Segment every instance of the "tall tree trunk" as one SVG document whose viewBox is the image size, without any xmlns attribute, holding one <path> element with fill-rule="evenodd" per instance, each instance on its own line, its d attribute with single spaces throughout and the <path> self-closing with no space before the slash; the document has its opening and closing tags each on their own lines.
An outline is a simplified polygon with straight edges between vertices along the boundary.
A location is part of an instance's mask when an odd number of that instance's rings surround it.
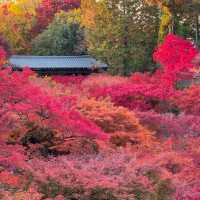
<svg viewBox="0 0 200 200">
<path fill-rule="evenodd" d="M 199 16 L 197 12 L 195 15 L 196 32 L 196 44 L 198 44 L 199 40 L 199 31 L 200 33 L 199 28 Z"/>
<path fill-rule="evenodd" d="M 161 8 L 161 18 L 159 31 L 158 42 L 159 43 L 163 42 L 164 37 L 169 33 L 173 31 L 173 22 L 172 24 L 173 15 L 169 7 L 165 5 L 162 5 Z"/>
</svg>

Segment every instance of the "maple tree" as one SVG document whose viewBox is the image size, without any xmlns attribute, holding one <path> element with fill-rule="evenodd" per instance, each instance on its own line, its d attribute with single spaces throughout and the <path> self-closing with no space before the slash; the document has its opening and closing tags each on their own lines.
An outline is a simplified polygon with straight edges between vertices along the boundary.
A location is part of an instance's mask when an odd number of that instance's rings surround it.
<svg viewBox="0 0 200 200">
<path fill-rule="evenodd" d="M 177 91 L 172 98 L 173 103 L 181 110 L 187 113 L 188 114 L 199 115 L 200 113 L 200 109 L 198 101 L 200 93 L 200 89 L 199 85 L 191 85 L 190 87 L 185 89 L 182 91 Z M 195 105 L 194 103 L 195 101 Z"/>
<path fill-rule="evenodd" d="M 3 37 L 9 42 L 11 49 L 14 53 L 21 53 L 28 52 L 30 49 L 30 42 L 29 33 L 32 27 L 34 22 L 35 10 L 39 2 L 38 0 L 30 0 L 32 1 L 24 0 L 20 0 L 16 2 L 10 1 L 3 3 L 0 4 L 0 32 Z"/>
<path fill-rule="evenodd" d="M 172 34 L 170 34 L 165 37 L 163 44 L 159 45 L 153 56 L 155 61 L 160 63 L 163 67 L 164 73 L 164 78 L 169 82 L 176 83 L 174 82 L 181 78 L 181 73 L 187 72 L 194 67 L 193 58 L 194 60 L 198 53 L 198 50 L 191 42 Z"/>
<path fill-rule="evenodd" d="M 53 19 L 55 14 L 62 10 L 63 11 L 68 11 L 80 7 L 80 0 L 42 0 L 36 10 L 36 25 L 33 27 L 31 33 L 32 31 L 33 36 L 35 36 L 39 33 L 40 33 L 51 23 Z"/>
<path fill-rule="evenodd" d="M 153 109 L 158 112 L 172 112 L 175 108 L 171 104 L 170 97 L 176 93 L 176 85 L 177 81 L 183 80 L 185 76 L 182 76 L 182 73 L 193 73 L 191 71 L 194 67 L 193 59 L 196 58 L 198 51 L 192 44 L 192 43 L 180 37 L 170 34 L 165 39 L 163 44 L 158 46 L 153 55 L 155 61 L 159 63 L 161 66 L 156 72 L 152 74 L 148 73 L 140 74 L 142 73 L 136 73 L 131 76 L 128 80 L 120 82 L 119 80 L 116 84 L 112 84 L 94 88 L 89 91 L 91 96 L 98 98 L 106 97 L 110 97 L 112 101 L 115 105 L 122 106 L 126 107 L 130 109 L 135 109 L 143 111 Z"/>
<path fill-rule="evenodd" d="M 73 96 L 65 96 L 65 92 L 61 90 L 59 96 L 59 89 L 48 88 L 42 89 L 41 85 L 46 83 L 45 82 L 40 85 L 38 81 L 34 81 L 34 76 L 30 78 L 31 73 L 25 70 L 23 73 L 15 72 L 13 73 L 8 70 L 3 70 L 0 72 L 1 84 L 0 92 L 2 97 L 0 103 L 1 124 L 0 122 L 1 131 L 8 133 L 1 136 L 10 143 L 23 143 L 26 145 L 35 141 L 37 143 L 41 143 L 46 146 L 51 147 L 58 145 L 68 138 L 73 137 L 80 136 L 92 138 L 99 138 L 106 139 L 107 137 L 105 133 L 101 129 L 91 122 L 83 117 L 80 113 L 73 109 L 74 100 Z M 56 126 L 55 122 L 59 123 Z"/>
<path fill-rule="evenodd" d="M 127 143 L 134 143 L 132 144 L 138 143 L 139 145 L 150 146 L 150 144 L 153 144 L 153 133 L 149 132 L 148 130 L 141 126 L 139 122 L 132 112 L 131 112 L 125 108 L 121 107 L 117 107 L 107 100 L 100 100 L 98 101 L 94 99 L 86 99 L 81 101 L 78 105 L 78 108 L 82 114 L 95 123 L 105 131 L 105 132 L 110 133 L 112 142 L 115 143 L 116 137 L 118 141 L 116 141 L 116 142 L 119 146 L 123 139 L 127 139 Z"/>
<path fill-rule="evenodd" d="M 56 13 L 62 10 L 67 11 L 71 10 L 75 8 L 79 8 L 80 4 L 80 0 L 53 1 L 55 0 L 18 0 L 16 1 L 8 1 L 0 3 L 0 32 L 10 45 L 11 49 L 13 53 L 24 54 L 30 53 L 32 45 L 31 44 L 31 40 L 45 29 L 48 25 L 53 19 Z"/>
</svg>

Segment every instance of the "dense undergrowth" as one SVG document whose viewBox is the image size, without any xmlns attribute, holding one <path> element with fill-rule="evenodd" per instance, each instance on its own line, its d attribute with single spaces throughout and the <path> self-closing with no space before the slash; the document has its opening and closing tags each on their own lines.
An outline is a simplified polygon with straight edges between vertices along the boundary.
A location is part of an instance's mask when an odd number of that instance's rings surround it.
<svg viewBox="0 0 200 200">
<path fill-rule="evenodd" d="M 59 77 L 59 76 L 41 78 L 26 68 L 23 72 L 14 72 L 10 69 L 1 69 L 0 76 L 0 199 L 7 200 L 40 200 L 44 199 L 67 200 L 200 200 L 200 87 L 196 81 L 192 79 L 197 71 L 192 61 L 199 51 L 187 41 L 173 35 L 168 35 L 163 44 L 155 51 L 154 58 L 162 66 L 153 74 L 134 74 L 130 77 L 114 77 L 106 74 L 92 75 L 88 77 L 75 76 Z M 181 83 L 188 76 L 193 80 L 191 85 L 181 89 L 177 88 L 177 82 Z"/>
</svg>

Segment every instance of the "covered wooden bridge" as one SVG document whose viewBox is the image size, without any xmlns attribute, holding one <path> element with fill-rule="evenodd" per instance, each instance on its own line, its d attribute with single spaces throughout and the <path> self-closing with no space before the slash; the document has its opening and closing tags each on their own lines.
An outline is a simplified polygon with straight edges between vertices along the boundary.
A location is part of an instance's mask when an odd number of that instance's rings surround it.
<svg viewBox="0 0 200 200">
<path fill-rule="evenodd" d="M 36 72 L 42 75 L 46 74 L 49 75 L 58 74 L 62 75 L 69 74 L 89 74 L 93 72 L 96 72 L 103 71 L 107 70 L 107 65 L 104 63 L 95 59 L 88 55 L 78 56 L 29 56 L 19 55 L 15 55 L 10 57 L 9 61 L 9 65 L 15 70 L 23 70 L 23 68 L 27 67 Z"/>
</svg>

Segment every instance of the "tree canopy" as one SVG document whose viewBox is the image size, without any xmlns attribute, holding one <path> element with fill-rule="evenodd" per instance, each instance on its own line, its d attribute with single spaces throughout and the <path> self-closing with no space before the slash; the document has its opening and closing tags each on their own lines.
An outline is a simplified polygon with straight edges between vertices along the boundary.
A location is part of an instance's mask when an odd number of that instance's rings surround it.
<svg viewBox="0 0 200 200">
<path fill-rule="evenodd" d="M 80 55 L 86 53 L 90 54 L 97 58 L 102 60 L 108 64 L 112 73 L 125 74 L 127 75 L 135 71 L 150 71 L 154 70 L 155 66 L 151 56 L 154 49 L 157 43 L 162 43 L 165 36 L 169 33 L 173 33 L 195 41 L 199 46 L 200 30 L 200 19 L 199 15 L 200 7 L 200 2 L 197 0 L 98 0 L 22 0 L 10 1 L 0 1 L 0 34 L 8 43 L 13 54 L 57 55 Z"/>
<path fill-rule="evenodd" d="M 82 3 L 82 21 L 86 31 L 86 38 L 88 46 L 88 50 L 90 53 L 103 60 L 111 66 L 110 70 L 114 73 L 128 74 L 134 71 L 140 71 L 145 70 L 145 65 L 151 65 L 151 59 L 147 56 L 151 54 L 154 47 L 157 35 L 158 13 L 155 8 L 151 8 L 144 4 L 142 0 L 131 0 L 127 1 L 111 0 L 107 0 L 98 2 L 83 0 Z"/>
<path fill-rule="evenodd" d="M 80 20 L 80 10 L 76 10 L 68 13 L 63 11 L 57 14 L 52 23 L 50 23 L 46 30 L 37 36 L 32 42 L 32 51 L 34 55 L 78 55 L 85 54 L 86 48 L 85 49 L 84 38 L 84 34 L 83 29 L 79 26 Z"/>
</svg>

